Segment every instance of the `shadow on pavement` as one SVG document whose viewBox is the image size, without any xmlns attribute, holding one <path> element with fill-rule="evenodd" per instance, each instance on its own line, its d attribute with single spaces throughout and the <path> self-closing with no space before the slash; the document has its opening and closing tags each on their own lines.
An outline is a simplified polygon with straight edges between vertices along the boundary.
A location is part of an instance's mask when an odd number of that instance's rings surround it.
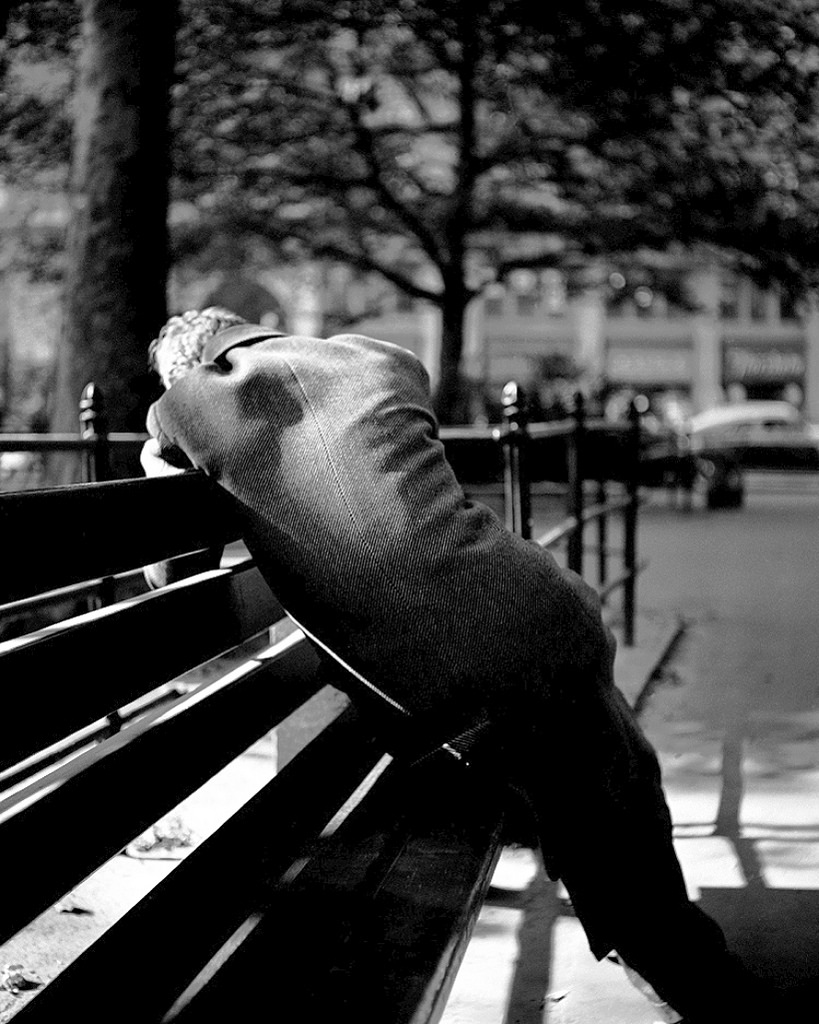
<svg viewBox="0 0 819 1024">
<path fill-rule="evenodd" d="M 805 755 L 805 738 L 811 731 L 814 714 L 790 715 L 779 721 L 773 715 L 760 727 L 753 714 L 740 714 L 723 732 L 716 773 L 708 747 L 713 745 L 713 737 L 699 747 L 700 762 L 668 773 L 666 783 L 673 810 L 675 799 L 690 811 L 693 792 L 697 786 L 704 791 L 715 773 L 718 787 L 714 816 L 697 815 L 697 820 L 674 818 L 678 844 L 687 872 L 695 877 L 699 906 L 722 925 L 730 946 L 754 971 L 784 990 L 808 982 L 819 983 L 819 820 L 815 806 L 816 759 Z M 699 854 L 686 853 L 687 839 L 695 838 Z M 711 865 L 702 854 L 708 844 L 721 850 L 710 855 Z M 721 874 L 726 885 L 710 883 Z"/>
<path fill-rule="evenodd" d="M 749 824 L 742 821 L 743 802 L 746 792 L 745 756 L 750 722 L 743 716 L 726 732 L 722 746 L 721 789 L 713 835 L 723 837 L 731 844 L 745 885 L 741 888 L 701 888 L 699 904 L 703 910 L 720 922 L 733 949 L 761 975 L 782 988 L 819 979 L 819 875 L 816 871 L 819 824 L 807 822 L 795 824 Z M 767 875 L 783 868 L 796 872 L 812 869 L 815 888 L 777 888 L 768 884 Z M 746 833 L 751 830 L 766 838 L 750 838 Z"/>
<path fill-rule="evenodd" d="M 756 973 L 784 990 L 808 981 L 819 981 L 819 958 L 817 952 L 819 929 L 819 890 L 798 890 L 770 889 L 757 884 L 743 889 L 702 889 L 698 905 L 719 922 L 725 931 L 730 945 Z"/>
</svg>

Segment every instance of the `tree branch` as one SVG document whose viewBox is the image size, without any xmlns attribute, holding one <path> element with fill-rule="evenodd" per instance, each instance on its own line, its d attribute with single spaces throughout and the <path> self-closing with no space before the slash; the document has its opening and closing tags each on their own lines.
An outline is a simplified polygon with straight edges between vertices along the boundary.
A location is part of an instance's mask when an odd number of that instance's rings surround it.
<svg viewBox="0 0 819 1024">
<path fill-rule="evenodd" d="M 380 197 L 385 207 L 393 213 L 414 235 L 427 255 L 439 267 L 444 260 L 438 240 L 421 218 L 416 216 L 388 187 L 382 168 L 377 159 L 375 141 L 364 120 L 360 100 L 353 104 L 347 104 L 351 125 L 360 143 L 359 152 L 367 166 L 366 184 Z"/>
</svg>

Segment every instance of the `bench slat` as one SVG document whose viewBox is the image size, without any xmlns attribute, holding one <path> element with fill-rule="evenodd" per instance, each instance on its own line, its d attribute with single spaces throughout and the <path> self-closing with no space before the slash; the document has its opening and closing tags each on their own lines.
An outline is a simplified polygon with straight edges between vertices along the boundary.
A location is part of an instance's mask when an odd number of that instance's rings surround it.
<svg viewBox="0 0 819 1024">
<path fill-rule="evenodd" d="M 0 535 L 5 537 L 2 578 L 0 582 L 0 604 L 85 580 L 111 575 L 181 554 L 229 542 L 239 537 L 226 503 L 218 488 L 201 472 L 191 472 L 165 479 L 138 479 L 7 494 L 0 497 Z"/>
<path fill-rule="evenodd" d="M 216 1019 L 255 1019 L 254 1008 L 266 1002 L 271 1018 L 285 1020 L 351 1019 L 363 1024 L 433 1024 L 440 1015 L 489 884 L 500 849 L 502 817 L 498 796 L 457 765 L 434 758 L 435 763 L 408 769 L 397 767 L 379 780 L 380 795 L 369 794 L 363 819 L 341 829 L 303 870 L 293 885 L 275 894 L 244 937 L 236 936 L 228 957 L 224 954 L 178 1003 L 177 1012 L 165 1019 L 176 1024 L 197 1024 Z"/>
<path fill-rule="evenodd" d="M 330 973 L 341 982 L 337 995 L 313 984 L 319 1006 L 329 1012 L 331 1005 L 354 1006 L 359 1017 L 375 1022 L 389 1019 L 396 1024 L 434 1024 L 443 1010 L 487 892 L 501 850 L 503 818 L 504 790 L 475 770 L 466 771 L 441 754 L 405 778 L 398 797 L 406 809 L 407 841 L 371 894 L 357 892 L 348 912 L 354 931 L 341 950 L 332 953 L 343 967 Z M 316 871 L 315 893 L 326 893 L 329 887 L 337 889 L 343 875 L 334 864 Z M 366 808 L 365 833 L 378 828 L 375 816 L 383 814 L 375 802 Z M 355 829 L 344 843 L 355 851 L 360 841 Z M 299 1003 L 293 987 L 294 1007 Z M 313 881 L 305 876 L 303 886 Z"/>
<path fill-rule="evenodd" d="M 213 775 L 305 701 L 321 686 L 316 674 L 319 662 L 314 649 L 299 633 L 282 642 L 276 655 L 231 684 L 210 683 L 191 693 L 38 780 L 0 804 L 5 866 L 16 883 L 4 897 L 1 942 L 30 920 Z M 55 836 L 70 837 L 44 873 L 40 859 L 31 857 L 31 850 L 50 848 Z"/>
<path fill-rule="evenodd" d="M 0 755 L 0 769 L 4 769 L 124 705 L 183 672 L 244 641 L 282 618 L 284 614 L 259 572 L 252 565 L 216 570 L 134 598 L 121 604 L 91 612 L 27 636 L 0 644 L 4 716 L 16 726 L 6 733 Z M 32 714 L 31 680 L 37 680 L 36 713 Z"/>
<path fill-rule="evenodd" d="M 267 898 L 268 886 L 286 872 L 382 756 L 383 747 L 349 709 L 333 722 L 279 774 L 158 885 L 16 1015 L 21 1024 L 52 1023 L 55 1019 L 82 1020 L 87 1024 L 109 1024 L 112 1010 L 120 1024 L 159 1022 L 185 986 Z"/>
</svg>

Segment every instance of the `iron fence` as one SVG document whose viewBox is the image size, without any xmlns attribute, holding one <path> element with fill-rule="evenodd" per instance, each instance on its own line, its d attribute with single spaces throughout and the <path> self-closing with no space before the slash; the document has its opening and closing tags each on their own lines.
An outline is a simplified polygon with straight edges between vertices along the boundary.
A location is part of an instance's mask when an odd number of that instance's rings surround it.
<svg viewBox="0 0 819 1024">
<path fill-rule="evenodd" d="M 464 463 L 463 452 L 475 452 L 481 444 L 494 460 L 489 476 L 496 471 L 507 529 L 550 550 L 565 544 L 567 567 L 584 576 L 588 528 L 595 527 L 595 538 L 591 548 L 596 557 L 595 585 L 604 603 L 617 589 L 623 592 L 623 641 L 628 647 L 635 643 L 636 581 L 643 566 L 637 559 L 637 533 L 642 446 L 639 399 L 631 404 L 628 422 L 620 425 L 587 418 L 583 396 L 578 394 L 570 418 L 553 422 L 529 422 L 523 390 L 512 381 L 503 390 L 503 425 L 496 427 L 442 427 L 439 434 L 451 461 Z M 81 454 L 84 482 L 97 482 L 111 479 L 113 451 L 138 452 L 148 434 L 108 432 L 100 389 L 91 382 L 84 390 L 79 403 L 79 429 L 77 434 L 0 434 L 0 453 L 26 453 L 37 455 L 65 452 Z M 126 574 L 127 579 L 99 579 L 32 600 L 38 607 L 84 597 L 90 609 L 107 603 L 138 574 Z M 533 539 L 532 500 L 534 484 L 564 502 L 564 517 Z M 614 516 L 622 520 L 622 547 L 616 548 L 611 545 L 610 525 Z M 605 442 L 612 457 L 607 459 L 599 454 Z"/>
</svg>

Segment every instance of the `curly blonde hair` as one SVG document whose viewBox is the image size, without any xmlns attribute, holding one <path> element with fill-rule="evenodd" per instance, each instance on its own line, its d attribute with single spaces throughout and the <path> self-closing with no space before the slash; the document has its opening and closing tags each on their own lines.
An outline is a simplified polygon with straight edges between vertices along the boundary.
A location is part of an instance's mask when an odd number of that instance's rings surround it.
<svg viewBox="0 0 819 1024">
<path fill-rule="evenodd" d="M 157 337 L 150 343 L 148 354 L 150 367 L 159 374 L 165 388 L 170 388 L 175 382 L 200 363 L 204 346 L 211 337 L 224 328 L 246 323 L 245 319 L 227 309 L 215 305 L 201 310 L 190 310 L 171 317 L 161 329 Z"/>
</svg>

